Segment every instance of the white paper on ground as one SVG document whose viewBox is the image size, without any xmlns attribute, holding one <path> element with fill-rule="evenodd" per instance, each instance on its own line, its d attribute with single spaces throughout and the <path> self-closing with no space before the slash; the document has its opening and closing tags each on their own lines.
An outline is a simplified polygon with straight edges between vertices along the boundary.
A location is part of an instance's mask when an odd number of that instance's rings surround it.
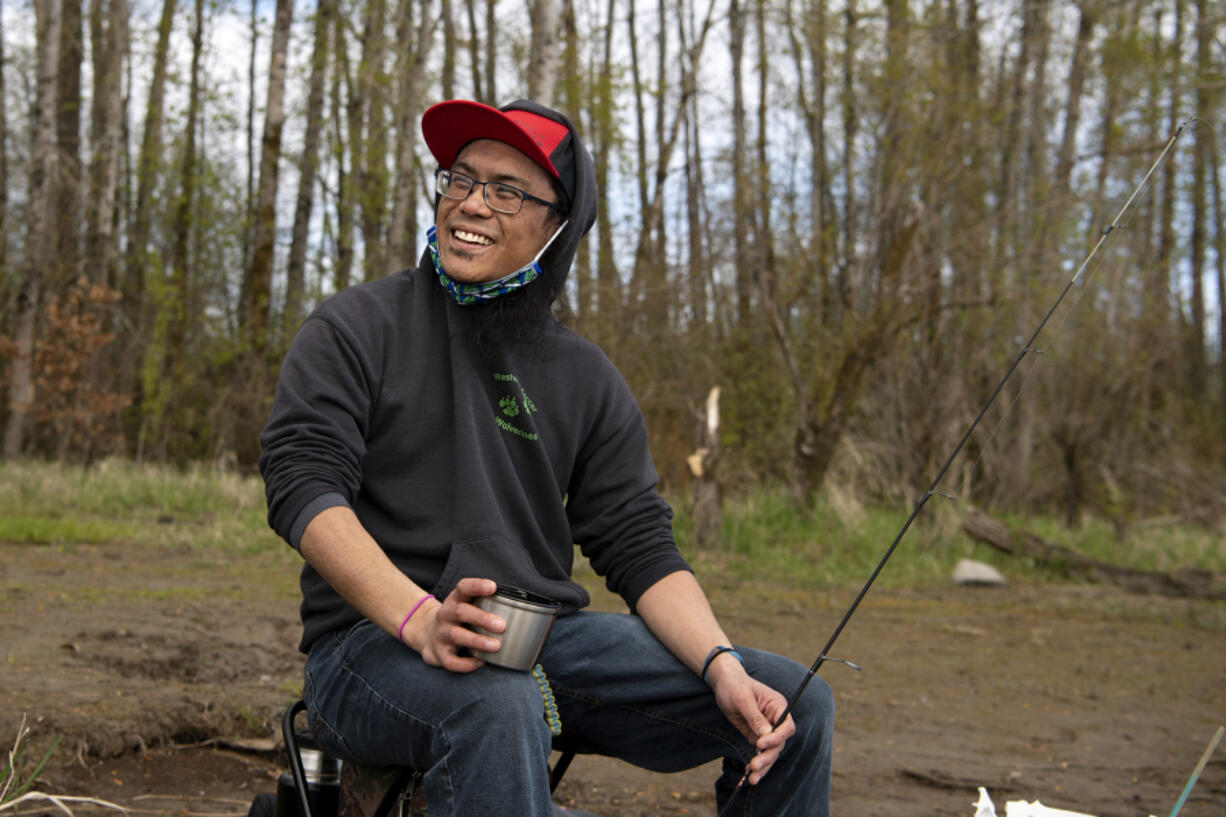
<svg viewBox="0 0 1226 817">
<path fill-rule="evenodd" d="M 1043 805 L 1038 800 L 1029 803 L 1022 801 L 1009 801 L 1005 803 L 1006 809 L 1005 817 L 1095 817 L 1085 813 L 1051 808 Z M 998 817 L 993 803 L 984 787 L 978 787 L 979 796 L 974 817 Z M 1156 817 L 1151 814 L 1147 817 Z"/>
<path fill-rule="evenodd" d="M 978 787 L 979 796 L 974 817 L 997 817 L 996 811 L 993 803 L 984 787 Z"/>
<path fill-rule="evenodd" d="M 1093 815 L 1048 807 L 1037 800 L 1029 803 L 1022 801 L 1006 801 L 1006 817 L 1096 817 Z"/>
</svg>

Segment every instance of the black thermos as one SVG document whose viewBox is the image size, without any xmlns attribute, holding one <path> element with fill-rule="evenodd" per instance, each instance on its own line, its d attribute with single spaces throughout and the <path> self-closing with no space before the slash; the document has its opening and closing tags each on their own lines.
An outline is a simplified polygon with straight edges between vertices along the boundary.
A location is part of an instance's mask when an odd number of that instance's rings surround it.
<svg viewBox="0 0 1226 817">
<path fill-rule="evenodd" d="M 307 787 L 307 797 L 312 813 L 309 817 L 337 817 L 339 804 L 339 779 L 340 761 L 328 755 L 313 745 L 301 745 L 305 742 L 300 735 L 299 754 L 301 758 Z M 281 773 L 278 783 L 276 798 L 275 817 L 303 817 L 300 799 L 291 772 Z"/>
</svg>

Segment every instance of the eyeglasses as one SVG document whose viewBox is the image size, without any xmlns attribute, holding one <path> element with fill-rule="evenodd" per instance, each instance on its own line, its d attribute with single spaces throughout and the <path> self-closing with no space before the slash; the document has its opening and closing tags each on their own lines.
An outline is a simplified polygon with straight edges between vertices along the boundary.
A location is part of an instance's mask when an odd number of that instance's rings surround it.
<svg viewBox="0 0 1226 817">
<path fill-rule="evenodd" d="M 467 175 L 453 170 L 437 169 L 435 173 L 436 183 L 436 192 L 442 197 L 454 200 L 465 200 L 476 185 L 482 185 L 485 204 L 493 210 L 506 214 L 516 214 L 520 211 L 525 200 L 529 200 L 564 213 L 565 211 L 556 204 L 531 195 L 513 186 L 500 182 L 478 181 Z"/>
</svg>

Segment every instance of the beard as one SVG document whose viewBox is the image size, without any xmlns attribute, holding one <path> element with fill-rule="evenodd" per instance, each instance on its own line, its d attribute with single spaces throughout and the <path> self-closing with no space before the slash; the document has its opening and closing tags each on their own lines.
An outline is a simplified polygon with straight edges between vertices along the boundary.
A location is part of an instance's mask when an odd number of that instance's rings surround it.
<svg viewBox="0 0 1226 817">
<path fill-rule="evenodd" d="M 475 329 L 468 338 L 474 349 L 487 358 L 499 350 L 511 347 L 521 354 L 526 353 L 536 356 L 544 356 L 546 346 L 539 342 L 546 333 L 559 326 L 569 317 L 569 311 L 564 303 L 557 300 L 563 282 L 551 270 L 522 288 L 488 302 L 468 307 L 480 311 L 479 319 L 474 322 Z"/>
</svg>

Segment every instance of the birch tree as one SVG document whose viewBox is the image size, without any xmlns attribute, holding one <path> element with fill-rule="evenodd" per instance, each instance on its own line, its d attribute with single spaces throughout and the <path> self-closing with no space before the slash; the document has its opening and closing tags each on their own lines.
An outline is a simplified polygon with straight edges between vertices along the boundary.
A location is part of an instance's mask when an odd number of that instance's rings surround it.
<svg viewBox="0 0 1226 817">
<path fill-rule="evenodd" d="M 388 257 L 385 272 L 390 273 L 413 265 L 419 238 L 414 197 L 417 165 L 415 147 L 419 141 L 414 125 L 423 109 L 423 75 L 438 21 L 429 2 L 422 2 L 414 26 L 413 0 L 399 0 L 397 15 L 397 41 L 402 45 L 397 51 L 397 93 L 394 107 L 396 124 L 396 143 L 392 214 L 388 230 Z"/>
<path fill-rule="evenodd" d="M 9 177 L 8 158 L 8 149 L 9 129 L 7 111 L 6 61 L 5 56 L 3 17 L 3 2 L 0 2 L 0 270 L 8 268 L 8 181 Z"/>
<path fill-rule="evenodd" d="M 487 101 L 488 98 L 483 89 L 483 74 L 481 68 L 482 64 L 480 44 L 481 40 L 478 26 L 475 0 L 464 0 L 468 27 L 468 44 L 472 91 L 473 98 L 478 101 Z"/>
<path fill-rule="evenodd" d="M 557 0 L 530 0 L 531 39 L 528 69 L 528 97 L 546 106 L 553 107 L 554 89 L 557 73 L 559 34 L 559 11 Z"/>
<path fill-rule="evenodd" d="M 1205 397 L 1208 366 L 1206 351 L 1206 300 L 1204 290 L 1204 278 L 1207 272 L 1207 176 L 1215 135 L 1209 127 L 1200 127 L 1193 132 L 1195 151 L 1192 165 L 1190 259 L 1191 291 L 1189 297 L 1190 324 L 1186 342 L 1188 393 L 1193 402 L 1200 402 Z M 1195 38 L 1196 42 L 1196 83 L 1194 95 L 1195 112 L 1200 123 L 1214 122 L 1209 103 L 1209 85 L 1213 69 L 1211 54 L 1213 31 L 1206 0 L 1196 0 Z"/>
<path fill-rule="evenodd" d="M 120 178 L 120 161 L 123 150 L 123 65 L 128 46 L 128 6 L 126 0 L 90 0 L 89 18 L 93 83 L 91 110 L 89 180 L 85 218 L 86 229 L 85 256 L 90 259 L 93 279 L 114 289 L 119 287 L 118 248 L 115 232 L 116 209 Z"/>
<path fill-rule="evenodd" d="M 332 112 L 331 151 L 336 177 L 335 185 L 336 243 L 333 287 L 338 291 L 348 287 L 351 281 L 355 252 L 355 204 L 357 183 L 356 168 L 360 160 L 361 140 L 361 98 L 352 92 L 352 80 L 348 55 L 349 47 L 344 16 L 340 14 L 334 22 L 332 51 L 335 61 L 330 88 L 330 107 Z"/>
<path fill-rule="evenodd" d="M 388 45 L 385 30 L 388 0 L 367 0 L 361 40 L 361 53 L 357 75 L 356 93 L 359 98 L 361 138 L 355 139 L 351 131 L 351 145 L 356 148 L 352 167 L 358 172 L 357 199 L 359 206 L 359 223 L 363 245 L 363 279 L 368 282 L 384 275 L 387 267 L 387 212 L 389 181 L 387 168 L 389 133 L 388 78 L 385 64 Z M 362 160 L 358 161 L 356 147 L 360 143 Z"/>
<path fill-rule="evenodd" d="M 34 385 L 32 367 L 35 342 L 35 325 L 44 286 L 43 272 L 54 267 L 56 249 L 53 206 L 53 180 L 57 170 L 56 131 L 56 101 L 60 14 L 59 0 L 34 0 L 36 34 L 36 83 L 30 118 L 34 128 L 30 172 L 25 260 L 21 268 L 21 280 L 17 296 L 13 355 L 9 368 L 8 391 L 8 411 L 3 440 L 3 456 L 6 461 L 15 460 L 23 453 L 28 419 L 34 403 Z"/>
<path fill-rule="evenodd" d="M 293 9 L 293 0 L 277 0 L 268 78 L 267 100 L 261 149 L 254 238 L 247 299 L 242 312 L 246 340 L 252 353 L 260 357 L 267 347 L 276 229 L 276 201 L 282 132 L 285 118 L 284 99 L 287 54 Z"/>
<path fill-rule="evenodd" d="M 609 213 L 611 197 L 610 170 L 612 153 L 616 138 L 614 85 L 613 78 L 613 39 L 615 27 L 616 0 L 608 0 L 602 28 L 603 39 L 600 66 L 596 77 L 589 136 L 593 144 L 593 156 L 600 213 Z M 598 220 L 596 227 L 597 232 L 596 287 L 594 307 L 602 316 L 601 325 L 612 327 L 620 311 L 622 300 L 620 294 L 620 276 L 617 268 L 611 225 L 608 218 Z"/>
<path fill-rule="evenodd" d="M 82 0 L 60 0 L 61 5 L 56 94 L 56 173 L 49 181 L 53 190 L 55 219 L 52 224 L 56 234 L 53 265 L 44 270 L 44 276 L 49 276 L 48 295 L 58 296 L 68 283 L 76 279 L 80 265 L 79 224 L 82 170 L 81 151 L 81 65 L 83 61 Z"/>
<path fill-rule="evenodd" d="M 286 301 L 281 323 L 282 335 L 287 338 L 295 332 L 303 313 L 306 256 L 308 236 L 313 208 L 323 124 L 325 82 L 329 60 L 329 41 L 338 17 L 337 0 L 320 0 L 316 9 L 303 146 L 299 159 L 299 183 L 292 227 L 291 245 L 287 265 Z"/>
<path fill-rule="evenodd" d="M 150 314 L 146 284 L 150 266 L 153 195 L 162 159 L 162 139 L 169 45 L 177 0 L 164 0 L 158 28 L 144 121 L 144 127 L 136 165 L 136 198 L 131 219 L 127 246 L 126 273 L 123 290 L 125 302 L 134 313 L 130 318 L 138 335 L 143 335 L 150 318 Z"/>
</svg>

